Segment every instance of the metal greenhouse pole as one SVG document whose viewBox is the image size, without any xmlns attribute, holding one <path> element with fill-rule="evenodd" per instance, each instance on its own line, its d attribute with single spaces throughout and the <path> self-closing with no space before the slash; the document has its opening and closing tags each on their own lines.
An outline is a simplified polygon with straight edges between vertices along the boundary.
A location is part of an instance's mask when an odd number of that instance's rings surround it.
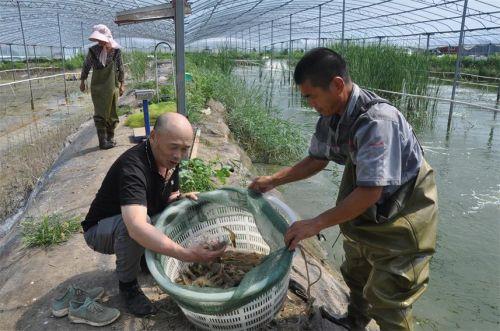
<svg viewBox="0 0 500 331">
<path fill-rule="evenodd" d="M 261 52 L 261 39 L 260 24 L 258 26 L 258 49 L 260 55 Z"/>
<path fill-rule="evenodd" d="M 21 29 L 23 41 L 23 45 L 24 47 L 26 64 L 28 76 L 28 80 L 30 92 L 30 95 L 31 109 L 34 110 L 34 102 L 32 89 L 31 76 L 27 49 L 25 36 L 22 18 L 20 6 L 19 1 L 16 1 L 18 10 L 20 23 L 21 25 Z"/>
<path fill-rule="evenodd" d="M 452 91 L 450 107 L 448 118 L 447 127 L 447 132 L 449 132 L 451 128 L 451 123 L 454 105 L 455 96 L 459 78 L 460 78 L 460 71 L 461 59 L 463 51 L 464 31 L 465 22 L 467 9 L 468 0 L 464 0 L 463 11 L 460 31 L 458 51 L 455 67 L 454 79 Z"/>
<path fill-rule="evenodd" d="M 432 34 L 428 33 L 427 34 L 427 38 L 426 47 L 426 51 L 429 51 L 430 39 L 430 35 Z"/>
<path fill-rule="evenodd" d="M 59 39 L 62 56 L 62 68 L 63 74 L 64 88 L 64 92 L 66 103 L 67 101 L 67 86 L 66 82 L 65 65 L 65 61 L 64 48 L 62 44 L 62 39 L 61 32 L 60 21 L 59 12 L 57 15 L 58 29 L 59 35 Z"/>
<path fill-rule="evenodd" d="M 177 107 L 177 112 L 186 116 L 187 115 L 185 95 L 185 55 L 184 32 L 184 0 L 175 0 L 175 54 L 176 60 L 175 64 L 176 68 L 176 85 Z"/>
<path fill-rule="evenodd" d="M 290 83 L 291 76 L 290 71 L 291 73 L 291 62 L 292 46 L 291 48 L 292 42 L 292 16 L 290 13 L 289 18 L 289 38 L 288 57 L 288 79 Z"/>
<path fill-rule="evenodd" d="M 33 47 L 34 56 L 35 62 L 35 64 L 38 65 L 38 61 L 36 51 L 36 47 L 35 45 L 31 46 Z"/>
<path fill-rule="evenodd" d="M 319 5 L 319 21 L 318 38 L 318 47 L 322 46 L 321 45 L 321 26 L 322 10 L 322 5 Z"/>
<path fill-rule="evenodd" d="M 85 48 L 84 37 L 83 26 L 83 22 L 80 22 L 81 24 L 80 23 L 81 27 L 81 31 L 82 47 L 82 55 L 85 55 Z"/>
<path fill-rule="evenodd" d="M 341 46 L 343 49 L 344 45 L 344 41 L 345 25 L 345 0 L 343 0 L 342 15 L 342 24 L 341 41 Z"/>
<path fill-rule="evenodd" d="M 15 75 L 15 67 L 13 59 L 12 48 L 12 44 L 9 44 L 9 48 L 11 63 L 12 71 L 13 81 L 15 81 L 16 80 Z"/>
</svg>

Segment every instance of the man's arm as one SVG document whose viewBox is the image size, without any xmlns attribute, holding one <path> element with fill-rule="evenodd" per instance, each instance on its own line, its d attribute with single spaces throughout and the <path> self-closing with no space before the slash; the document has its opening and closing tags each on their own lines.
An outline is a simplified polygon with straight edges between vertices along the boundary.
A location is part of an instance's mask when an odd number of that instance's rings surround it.
<svg viewBox="0 0 500 331">
<path fill-rule="evenodd" d="M 200 247 L 190 248 L 185 248 L 173 241 L 152 225 L 147 222 L 147 207 L 140 205 L 126 205 L 121 207 L 122 217 L 131 238 L 145 248 L 161 254 L 170 256 L 186 262 L 201 262 L 215 259 L 223 253 L 225 248 L 215 251 L 206 250 Z"/>
<path fill-rule="evenodd" d="M 308 156 L 293 166 L 284 168 L 270 176 L 265 176 L 257 177 L 249 186 L 249 188 L 260 192 L 266 192 L 277 186 L 311 177 L 326 167 L 329 161 L 315 158 Z"/>
<path fill-rule="evenodd" d="M 299 221 L 292 224 L 285 235 L 285 243 L 290 250 L 294 250 L 300 240 L 308 238 L 317 234 L 322 230 L 329 227 L 347 222 L 354 219 L 379 200 L 383 191 L 383 187 L 358 187 L 352 191 L 349 195 L 336 206 L 311 219 Z"/>
</svg>

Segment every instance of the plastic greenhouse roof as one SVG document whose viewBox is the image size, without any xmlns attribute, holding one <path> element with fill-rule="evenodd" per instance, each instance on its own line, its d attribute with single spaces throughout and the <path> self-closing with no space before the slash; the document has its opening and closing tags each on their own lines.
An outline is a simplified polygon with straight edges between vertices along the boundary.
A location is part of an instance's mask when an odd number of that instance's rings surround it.
<svg viewBox="0 0 500 331">
<path fill-rule="evenodd" d="M 185 45 L 203 40 L 224 41 L 228 38 L 247 41 L 255 48 L 259 40 L 262 47 L 287 43 L 291 39 L 302 43 L 307 39 L 317 43 L 320 34 L 322 39 L 340 41 L 342 32 L 343 1 L 339 0 L 324 1 L 302 0 L 191 0 L 192 14 L 185 17 Z M 63 47 L 81 47 L 83 42 L 87 44 L 92 25 L 103 23 L 110 27 L 115 37 L 120 40 L 124 37 L 174 41 L 173 20 L 149 22 L 118 27 L 113 21 L 118 11 L 165 3 L 167 1 L 111 0 L 88 0 L 84 1 L 66 0 L 0 0 L 0 44 L 23 44 L 19 13 L 20 9 L 27 45 L 59 46 L 58 15 L 60 20 Z M 345 27 L 344 38 L 360 42 L 382 42 L 425 47 L 428 34 L 431 47 L 458 43 L 464 0 L 345 0 Z M 465 25 L 465 44 L 500 43 L 500 0 L 468 0 Z"/>
</svg>

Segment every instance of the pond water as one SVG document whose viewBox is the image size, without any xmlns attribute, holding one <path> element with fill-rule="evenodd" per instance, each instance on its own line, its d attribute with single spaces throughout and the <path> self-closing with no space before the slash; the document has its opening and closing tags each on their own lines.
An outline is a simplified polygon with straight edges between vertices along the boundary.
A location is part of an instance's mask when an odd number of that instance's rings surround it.
<svg viewBox="0 0 500 331">
<path fill-rule="evenodd" d="M 498 330 L 500 326 L 500 181 L 500 114 L 495 117 L 493 112 L 460 105 L 455 106 L 450 134 L 446 134 L 449 103 L 442 102 L 437 104 L 437 113 L 431 126 L 420 128 L 417 133 L 425 151 L 425 157 L 435 170 L 439 196 L 439 226 L 437 251 L 431 262 L 431 276 L 428 290 L 417 302 L 414 307 L 418 330 Z M 312 217 L 333 206 L 343 168 L 331 162 L 326 170 L 307 180 L 286 185 L 280 188 L 288 204 L 304 218 Z M 279 116 L 301 125 L 304 136 L 309 140 L 313 132 L 318 116 L 314 110 L 302 106 L 297 92 L 289 87 L 287 67 L 278 61 L 273 64 L 272 105 L 281 110 Z M 323 232 L 327 240 L 322 243 L 331 261 L 338 270 L 343 258 L 341 237 L 332 248 L 338 234 L 338 228 L 334 227 Z M 235 74 L 246 79 L 248 84 L 270 84 L 270 63 L 262 67 L 238 67 Z M 468 88 L 460 88 L 457 95 L 457 99 L 495 107 L 496 91 L 485 92 Z M 270 174 L 280 167 L 266 165 L 257 165 L 261 174 Z M 451 96 L 451 86 L 441 86 L 439 94 L 446 99 Z"/>
</svg>

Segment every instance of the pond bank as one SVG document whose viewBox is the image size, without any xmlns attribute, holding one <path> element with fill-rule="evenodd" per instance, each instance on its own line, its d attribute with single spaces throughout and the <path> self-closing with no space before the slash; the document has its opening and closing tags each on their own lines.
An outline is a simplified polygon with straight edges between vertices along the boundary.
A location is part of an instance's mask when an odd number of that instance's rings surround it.
<svg viewBox="0 0 500 331">
<path fill-rule="evenodd" d="M 85 287 L 104 286 L 107 292 L 106 305 L 120 308 L 123 316 L 105 329 L 121 329 L 144 330 L 154 329 L 171 330 L 188 330 L 193 329 L 174 302 L 156 286 L 151 276 L 141 275 L 139 280 L 145 292 L 161 310 L 157 315 L 149 318 L 137 318 L 127 313 L 118 295 L 117 280 L 114 274 L 114 257 L 93 252 L 87 247 L 81 234 L 74 235 L 68 242 L 45 249 L 27 249 L 22 246 L 19 231 L 16 226 L 9 234 L 0 240 L 1 253 L 0 266 L 0 317 L 2 328 L 30 330 L 48 329 L 53 330 L 95 330 L 87 325 L 71 325 L 67 318 L 56 318 L 51 316 L 50 305 L 52 300 L 65 290 L 68 285 L 73 283 Z M 115 148 L 103 151 L 97 148 L 97 138 L 91 121 L 84 123 L 71 142 L 64 157 L 39 193 L 28 207 L 24 216 L 36 218 L 55 213 L 67 215 L 85 215 L 91 202 L 112 162 L 134 144 L 129 140 L 133 130 L 123 126 L 123 117 L 116 133 L 118 144 Z M 233 164 L 235 171 L 229 179 L 228 185 L 244 186 L 252 176 L 252 166 L 250 160 L 233 140 L 224 120 L 224 109 L 220 103 L 210 102 L 211 114 L 202 116 L 201 135 L 198 157 L 208 160 L 216 160 Z M 315 241 L 311 239 L 306 246 L 316 257 L 313 262 L 320 268 L 309 268 L 312 280 L 317 278 L 319 269 L 322 274 L 321 280 L 310 289 L 316 305 L 326 304 L 333 313 L 344 313 L 346 308 L 346 289 L 339 276 L 321 263 L 323 256 Z M 288 291 L 288 298 L 284 308 L 271 325 L 270 329 L 297 329 L 305 327 L 302 323 L 306 321 L 302 312 L 306 305 L 292 293 Z M 307 285 L 304 262 L 298 253 L 294 259 L 292 277 L 303 285 Z M 344 330 L 316 316 L 308 325 L 314 329 Z"/>
</svg>

